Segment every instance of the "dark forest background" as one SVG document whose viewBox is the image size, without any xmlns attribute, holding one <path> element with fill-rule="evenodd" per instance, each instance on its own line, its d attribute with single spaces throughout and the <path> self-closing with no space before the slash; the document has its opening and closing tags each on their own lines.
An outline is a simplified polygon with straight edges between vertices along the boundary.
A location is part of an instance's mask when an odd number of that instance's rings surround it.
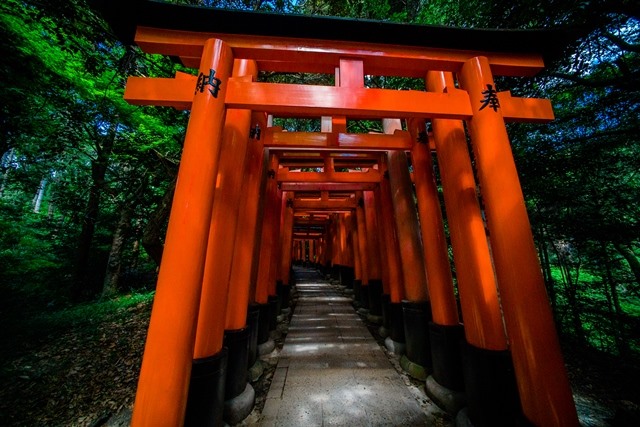
<svg viewBox="0 0 640 427">
<path fill-rule="evenodd" d="M 160 107 L 132 107 L 122 100 L 126 76 L 171 76 L 182 67 L 169 58 L 145 54 L 135 47 L 121 44 L 88 0 L 3 0 L 0 6 L 0 314 L 2 321 L 0 354 L 6 360 L 33 347 L 20 343 L 59 328 L 74 325 L 151 300 L 188 113 Z M 249 0 L 201 1 L 174 2 L 248 10 L 335 16 L 477 28 L 526 28 L 559 27 L 570 29 L 571 39 L 557 48 L 561 53 L 535 78 L 498 78 L 499 90 L 510 90 L 517 96 L 551 98 L 557 118 L 549 125 L 510 124 L 509 130 L 548 291 L 564 346 L 610 356 L 624 364 L 636 364 L 640 356 L 640 4 L 634 1 L 484 0 L 350 0 Z M 261 80 L 309 81 L 323 76 L 261 74 Z M 370 86 L 395 87 L 408 83 L 402 79 L 368 78 Z M 306 121 L 285 125 L 306 129 L 314 125 Z"/>
</svg>

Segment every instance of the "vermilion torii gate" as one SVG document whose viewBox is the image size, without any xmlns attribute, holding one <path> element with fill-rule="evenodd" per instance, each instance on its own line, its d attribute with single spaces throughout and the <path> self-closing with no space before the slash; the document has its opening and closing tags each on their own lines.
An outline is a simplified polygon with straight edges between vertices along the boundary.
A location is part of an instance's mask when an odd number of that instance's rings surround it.
<svg viewBox="0 0 640 427">
<path fill-rule="evenodd" d="M 203 396 L 224 393 L 209 382 L 247 328 L 248 303 L 256 302 L 262 315 L 277 294 L 276 281 L 288 288 L 290 260 L 302 257 L 294 224 L 313 224 L 324 230 L 314 237 L 314 255 L 320 262 L 351 267 L 361 292 L 373 292 L 377 280 L 394 313 L 404 303 L 403 314 L 420 320 L 418 330 L 405 327 L 409 363 L 433 370 L 436 381 L 448 382 L 438 350 L 422 348 L 434 330 L 443 336 L 461 331 L 431 161 L 431 147 L 438 157 L 457 274 L 461 311 L 471 370 L 464 375 L 471 378 L 494 363 L 493 352 L 512 360 L 524 418 L 538 426 L 577 426 L 577 419 L 505 126 L 508 121 L 546 122 L 554 118 L 548 100 L 519 98 L 497 91 L 493 75 L 531 76 L 543 68 L 543 47 L 552 34 L 539 32 L 492 32 L 211 10 L 144 1 L 137 3 L 135 42 L 143 51 L 174 56 L 197 71 L 197 75 L 179 73 L 173 78 L 129 78 L 124 98 L 132 104 L 169 106 L 191 110 L 137 392 L 132 426 L 183 425 L 217 421 L 219 408 L 202 401 Z M 336 86 L 277 84 L 256 81 L 260 71 L 336 74 Z M 365 88 L 365 75 L 424 78 L 426 91 Z M 269 126 L 268 116 L 321 118 L 322 133 L 285 132 Z M 491 423 L 482 412 L 485 405 L 498 412 L 505 402 L 493 404 L 483 401 L 483 384 L 465 379 L 470 408 L 476 407 L 474 423 Z M 383 119 L 384 134 L 348 134 L 348 119 Z M 465 137 L 471 140 L 489 235 L 489 248 Z M 238 385 L 227 386 L 227 398 L 245 392 L 246 360 L 227 375 L 244 376 Z M 322 165 L 320 172 L 293 171 L 305 157 Z M 407 153 L 411 156 L 418 210 L 414 203 Z M 295 198 L 301 192 L 319 192 L 320 198 Z"/>
</svg>

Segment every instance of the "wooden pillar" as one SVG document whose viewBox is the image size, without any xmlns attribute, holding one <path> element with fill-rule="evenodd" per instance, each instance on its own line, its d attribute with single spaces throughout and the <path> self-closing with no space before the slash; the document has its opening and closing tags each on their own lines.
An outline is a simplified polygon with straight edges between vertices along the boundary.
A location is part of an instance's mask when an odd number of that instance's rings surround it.
<svg viewBox="0 0 640 427">
<path fill-rule="evenodd" d="M 282 196 L 283 192 L 277 189 L 276 198 L 277 199 L 275 215 L 275 225 L 272 231 L 272 235 L 269 237 L 274 241 L 274 246 L 271 255 L 271 259 L 269 262 L 269 277 L 268 281 L 269 291 L 269 295 L 273 296 L 277 295 L 277 288 L 276 286 L 278 279 L 281 266 L 280 261 L 281 244 L 280 244 L 282 212 L 284 211 L 284 206 L 285 200 Z"/>
<path fill-rule="evenodd" d="M 490 233 L 491 245 L 502 306 L 524 413 L 528 419 L 536 425 L 553 426 L 578 426 L 577 416 L 549 304 L 513 157 L 501 110 L 495 102 L 495 85 L 487 57 L 476 57 L 469 60 L 463 65 L 459 78 L 461 87 L 468 91 L 474 114 L 468 123 Z"/>
<path fill-rule="evenodd" d="M 387 171 L 387 164 L 386 159 L 383 159 L 383 169 L 384 177 L 380 184 L 379 198 L 380 200 L 384 237 L 383 244 L 386 248 L 386 257 L 382 262 L 387 266 L 389 278 L 389 294 L 392 303 L 400 303 L 404 298 L 403 277 L 401 265 L 399 245 L 396 233 L 396 228 L 393 210 L 393 202 L 391 196 L 389 179 Z"/>
<path fill-rule="evenodd" d="M 468 151 L 463 122 L 455 120 L 433 119 L 432 125 L 442 184 L 457 276 L 466 341 L 480 349 L 495 350 L 507 350 L 507 344 L 499 304 L 496 283 L 482 216 L 476 194 L 476 184 Z M 427 89 L 436 92 L 442 92 L 447 88 L 455 88 L 452 73 L 428 72 Z"/>
<path fill-rule="evenodd" d="M 309 259 L 310 263 L 315 264 L 316 262 L 316 252 L 315 248 L 317 240 L 313 239 L 309 241 Z"/>
<path fill-rule="evenodd" d="M 442 216 L 434 174 L 430 148 L 426 136 L 426 129 L 424 120 L 409 120 L 409 130 L 414 140 L 419 142 L 414 143 L 411 153 L 414 173 L 414 179 L 424 253 L 424 258 L 433 319 L 437 325 L 459 325 L 459 320 L 448 254 L 448 247 L 444 231 Z M 420 140 L 420 132 L 424 132 L 425 140 Z"/>
<path fill-rule="evenodd" d="M 194 359 L 200 359 L 214 355 L 222 349 L 228 297 L 228 289 L 240 197 L 238 189 L 242 184 L 245 157 L 251 121 L 251 111 L 231 109 L 227 111 L 220 157 L 220 163 L 216 180 L 216 188 L 210 226 L 198 322 L 194 352 Z M 256 65 L 245 60 L 236 60 L 233 75 L 257 75 Z"/>
<path fill-rule="evenodd" d="M 389 151 L 388 156 L 388 168 L 391 193 L 398 241 L 403 243 L 399 245 L 405 296 L 410 301 L 429 301 L 429 297 L 424 265 L 423 249 L 420 239 L 420 231 L 416 209 L 413 199 L 412 183 L 410 178 L 406 154 L 401 151 Z M 394 125 L 385 119 L 385 133 L 393 133 L 389 127 Z"/>
<path fill-rule="evenodd" d="M 233 59 L 231 50 L 222 40 L 210 39 L 205 42 L 199 71 L 202 77 L 202 92 L 196 88 L 185 140 L 159 274 L 138 385 L 132 419 L 132 426 L 172 426 L 183 425 L 193 354 L 207 243 L 219 156 L 219 150 L 225 114 L 224 102 L 228 77 L 232 71 Z"/>
<path fill-rule="evenodd" d="M 366 219 L 364 211 L 364 196 L 362 191 L 356 192 L 356 197 L 358 201 L 358 205 L 356 209 L 356 218 L 358 234 L 358 253 L 360 264 L 360 278 L 362 282 L 362 286 L 367 286 L 369 279 L 369 263 L 370 261 L 368 255 L 369 253 L 367 245 L 367 238 Z"/>
<path fill-rule="evenodd" d="M 261 222 L 264 200 L 263 195 L 266 183 L 266 167 L 267 160 L 260 140 L 255 138 L 249 140 L 247 149 L 244 172 L 244 180 L 240 194 L 242 195 L 238 212 L 238 220 L 236 231 L 232 265 L 229 282 L 228 306 L 226 316 L 225 329 L 239 329 L 245 327 L 248 303 L 255 300 L 255 283 L 257 267 L 259 260 L 259 253 L 256 249 L 260 241 Z"/>
<path fill-rule="evenodd" d="M 280 277 L 284 286 L 288 286 L 290 281 L 290 270 L 292 258 L 291 254 L 292 250 L 293 221 L 294 219 L 293 204 L 294 192 L 282 192 L 283 203 L 281 236 L 282 236 L 281 242 L 280 263 Z M 302 257 L 302 246 L 299 244 L 299 256 Z"/>
<path fill-rule="evenodd" d="M 380 264 L 380 252 L 379 229 L 378 219 L 376 212 L 374 192 L 372 191 L 363 191 L 364 203 L 364 208 L 366 227 L 367 232 L 366 236 L 367 240 L 369 279 L 381 280 L 382 276 Z"/>
<path fill-rule="evenodd" d="M 264 198 L 265 208 L 261 236 L 261 250 L 259 255 L 258 270 L 256 281 L 256 302 L 260 304 L 267 304 L 270 290 L 270 275 L 275 245 L 274 234 L 279 228 L 279 206 L 281 201 L 278 197 L 278 191 L 276 177 L 276 172 L 278 168 L 278 157 L 274 154 L 269 154 L 269 168 L 267 172 L 267 181 Z"/>
</svg>

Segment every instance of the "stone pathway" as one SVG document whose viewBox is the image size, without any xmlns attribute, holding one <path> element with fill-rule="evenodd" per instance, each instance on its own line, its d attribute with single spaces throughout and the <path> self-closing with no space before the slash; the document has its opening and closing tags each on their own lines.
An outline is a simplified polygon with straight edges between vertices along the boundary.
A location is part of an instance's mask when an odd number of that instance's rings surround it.
<svg viewBox="0 0 640 427">
<path fill-rule="evenodd" d="M 314 270 L 297 269 L 297 288 L 299 297 L 262 413 L 261 426 L 423 426 L 434 425 L 433 420 L 420 406 L 352 306 L 351 300 L 343 296 L 337 286 L 331 285 Z"/>
</svg>

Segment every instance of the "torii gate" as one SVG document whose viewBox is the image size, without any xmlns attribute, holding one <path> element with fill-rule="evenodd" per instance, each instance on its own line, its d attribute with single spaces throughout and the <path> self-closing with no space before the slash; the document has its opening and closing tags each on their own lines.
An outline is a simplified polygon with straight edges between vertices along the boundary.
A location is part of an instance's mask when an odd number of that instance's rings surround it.
<svg viewBox="0 0 640 427">
<path fill-rule="evenodd" d="M 138 105 L 160 105 L 191 110 L 140 375 L 132 426 L 181 425 L 184 421 L 193 360 L 223 357 L 222 338 L 223 330 L 243 328 L 250 288 L 255 285 L 256 300 L 273 294 L 274 262 L 275 244 L 263 238 L 278 229 L 276 222 L 296 206 L 278 193 L 307 189 L 329 191 L 358 183 L 381 189 L 378 205 L 384 228 L 393 229 L 402 244 L 395 253 L 388 253 L 406 272 L 423 263 L 405 151 L 411 151 L 414 164 L 425 151 L 415 178 L 420 209 L 431 209 L 419 199 L 430 193 L 428 150 L 423 142 L 431 137 L 440 163 L 454 250 L 467 341 L 480 349 L 505 350 L 507 346 L 495 290 L 496 281 L 524 416 L 538 426 L 577 426 L 576 413 L 537 257 L 524 202 L 505 127 L 507 121 L 546 122 L 554 118 L 549 100 L 518 98 L 496 90 L 493 75 L 530 76 L 543 69 L 543 48 L 555 35 L 547 32 L 496 32 L 224 11 L 139 1 L 134 11 L 118 11 L 136 23 L 135 43 L 144 51 L 179 57 L 184 64 L 198 70 L 197 77 L 179 72 L 175 78 L 129 78 L 125 94 L 126 101 Z M 255 237 L 257 205 L 240 211 L 238 218 L 216 214 L 228 200 L 215 191 L 221 177 L 263 196 L 262 243 L 270 248 L 255 249 L 254 241 L 242 245 L 236 233 L 232 254 L 255 264 L 257 284 L 227 285 L 232 257 L 224 254 L 209 262 L 216 234 L 226 232 L 229 221 L 250 226 Z M 378 169 L 363 173 L 336 172 L 328 162 L 324 172 L 292 172 L 278 167 L 278 149 L 358 153 L 362 151 L 386 152 Z M 457 313 L 452 312 L 449 292 L 430 277 L 435 268 L 426 267 L 430 282 L 403 285 L 404 297 L 414 302 L 431 301 L 434 323 L 457 324 Z M 264 113 L 284 117 L 322 117 L 332 124 L 331 132 L 308 134 L 278 132 L 267 127 Z M 256 82 L 258 70 L 337 74 L 336 87 Z M 416 77 L 425 79 L 427 91 L 364 88 L 364 75 Z M 490 258 L 481 220 L 462 121 L 466 122 L 473 149 L 491 240 Z M 385 119 L 385 135 L 347 134 L 346 119 Z M 253 169 L 233 166 L 230 146 L 253 152 Z M 421 232 L 427 252 L 441 243 Z M 256 143 L 257 123 L 264 134 L 262 145 Z M 407 130 L 401 130 L 399 121 L 386 119 L 408 119 Z M 211 271 L 224 271 L 224 277 L 207 278 Z M 431 120 L 433 132 L 427 135 L 424 120 Z M 260 154 L 263 147 L 271 148 L 269 160 Z M 242 177 L 246 170 L 260 171 L 253 176 Z M 283 230 L 291 231 L 293 214 Z M 490 265 L 495 265 L 495 282 Z"/>
</svg>

